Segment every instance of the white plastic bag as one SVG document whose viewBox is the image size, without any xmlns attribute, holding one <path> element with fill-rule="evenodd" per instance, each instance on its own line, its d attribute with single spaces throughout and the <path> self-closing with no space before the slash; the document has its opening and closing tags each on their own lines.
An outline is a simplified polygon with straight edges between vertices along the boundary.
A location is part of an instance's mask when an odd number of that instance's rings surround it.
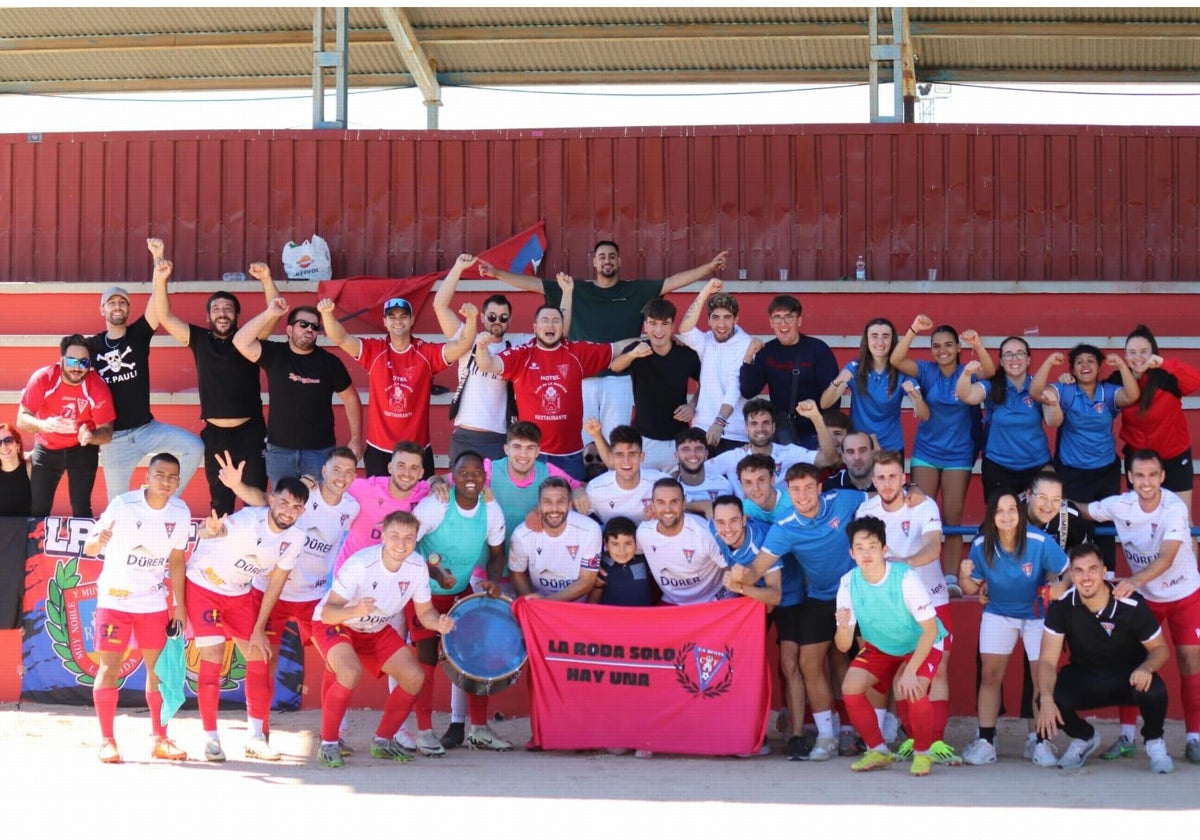
<svg viewBox="0 0 1200 840">
<path fill-rule="evenodd" d="M 315 235 L 301 244 L 290 242 L 283 247 L 282 260 L 287 279 L 318 280 L 332 280 L 331 258 L 328 245 L 322 237 Z"/>
</svg>

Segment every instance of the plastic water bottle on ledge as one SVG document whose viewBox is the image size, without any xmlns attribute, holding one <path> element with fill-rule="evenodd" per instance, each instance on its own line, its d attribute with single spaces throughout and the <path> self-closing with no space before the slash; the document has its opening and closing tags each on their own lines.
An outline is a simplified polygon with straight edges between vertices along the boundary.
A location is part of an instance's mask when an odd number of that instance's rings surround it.
<svg viewBox="0 0 1200 840">
<path fill-rule="evenodd" d="M 237 271 L 235 272 L 225 272 L 222 276 L 223 282 L 246 282 L 246 274 L 243 272 Z"/>
<path fill-rule="evenodd" d="M 855 281 L 866 281 L 866 264 L 863 256 L 859 254 L 855 266 Z"/>
</svg>

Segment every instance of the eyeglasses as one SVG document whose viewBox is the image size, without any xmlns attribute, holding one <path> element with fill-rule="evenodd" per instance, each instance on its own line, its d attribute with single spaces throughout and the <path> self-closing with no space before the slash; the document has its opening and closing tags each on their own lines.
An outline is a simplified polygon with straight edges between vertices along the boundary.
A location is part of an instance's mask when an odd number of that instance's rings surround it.
<svg viewBox="0 0 1200 840">
<path fill-rule="evenodd" d="M 16 439 L 11 436 L 7 436 L 0 439 L 0 446 L 6 446 L 11 445 L 16 443 Z"/>
<path fill-rule="evenodd" d="M 65 366 L 68 368 L 76 368 L 86 370 L 90 368 L 92 363 L 89 358 L 64 357 L 63 361 Z"/>
<path fill-rule="evenodd" d="M 1042 504 L 1060 504 L 1064 501 L 1062 497 L 1053 497 L 1043 494 L 1035 494 L 1035 499 Z"/>
<path fill-rule="evenodd" d="M 1029 354 L 1025 351 L 1021 350 L 1019 351 L 1014 351 L 1006 352 L 1001 354 L 1001 359 L 1005 361 L 1027 358 Z"/>
<path fill-rule="evenodd" d="M 795 313 L 775 313 L 770 316 L 770 321 L 773 323 L 790 322 L 796 320 L 797 316 Z"/>
<path fill-rule="evenodd" d="M 490 323 L 494 323 L 498 322 L 506 325 L 510 320 L 511 315 L 500 315 L 493 313 L 485 316 L 487 321 Z"/>
<path fill-rule="evenodd" d="M 317 332 L 321 332 L 322 328 L 321 324 L 297 318 L 291 325 L 298 327 L 301 329 L 310 329 Z"/>
</svg>

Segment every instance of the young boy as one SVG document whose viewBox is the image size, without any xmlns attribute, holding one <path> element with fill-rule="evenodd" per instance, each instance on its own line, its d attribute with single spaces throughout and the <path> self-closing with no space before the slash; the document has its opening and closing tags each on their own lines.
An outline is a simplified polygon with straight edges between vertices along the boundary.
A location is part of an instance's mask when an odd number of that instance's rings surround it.
<svg viewBox="0 0 1200 840">
<path fill-rule="evenodd" d="M 617 606 L 652 606 L 658 602 L 660 595 L 644 556 L 636 553 L 636 525 L 630 518 L 619 516 L 606 522 L 602 533 L 604 549 L 602 554 L 598 582 L 589 595 L 589 602 Z"/>
</svg>

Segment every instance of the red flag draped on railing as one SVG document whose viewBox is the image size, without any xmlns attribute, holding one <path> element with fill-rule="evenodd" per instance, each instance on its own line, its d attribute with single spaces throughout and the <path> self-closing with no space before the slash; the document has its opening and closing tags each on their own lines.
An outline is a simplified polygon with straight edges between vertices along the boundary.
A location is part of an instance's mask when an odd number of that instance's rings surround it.
<svg viewBox="0 0 1200 840">
<path fill-rule="evenodd" d="M 765 607 L 749 599 L 739 598 L 710 604 L 682 607 L 630 608 L 519 599 L 513 607 L 524 634 L 529 657 L 532 742 L 546 749 L 624 748 L 686 754 L 721 755 L 756 753 L 765 738 L 770 702 L 766 649 Z"/>
<path fill-rule="evenodd" d="M 394 297 L 402 297 L 411 303 L 414 316 L 419 313 L 432 285 L 447 274 L 445 270 L 400 279 L 369 276 L 362 276 L 336 280 L 320 281 L 318 289 L 318 298 L 331 298 L 341 312 L 340 319 L 345 320 L 363 315 L 379 314 L 379 308 L 386 301 Z M 479 258 L 499 268 L 517 273 L 536 274 L 546 250 L 545 220 L 540 220 L 535 225 L 480 253 Z M 483 279 L 475 265 L 463 272 L 463 279 Z"/>
</svg>

